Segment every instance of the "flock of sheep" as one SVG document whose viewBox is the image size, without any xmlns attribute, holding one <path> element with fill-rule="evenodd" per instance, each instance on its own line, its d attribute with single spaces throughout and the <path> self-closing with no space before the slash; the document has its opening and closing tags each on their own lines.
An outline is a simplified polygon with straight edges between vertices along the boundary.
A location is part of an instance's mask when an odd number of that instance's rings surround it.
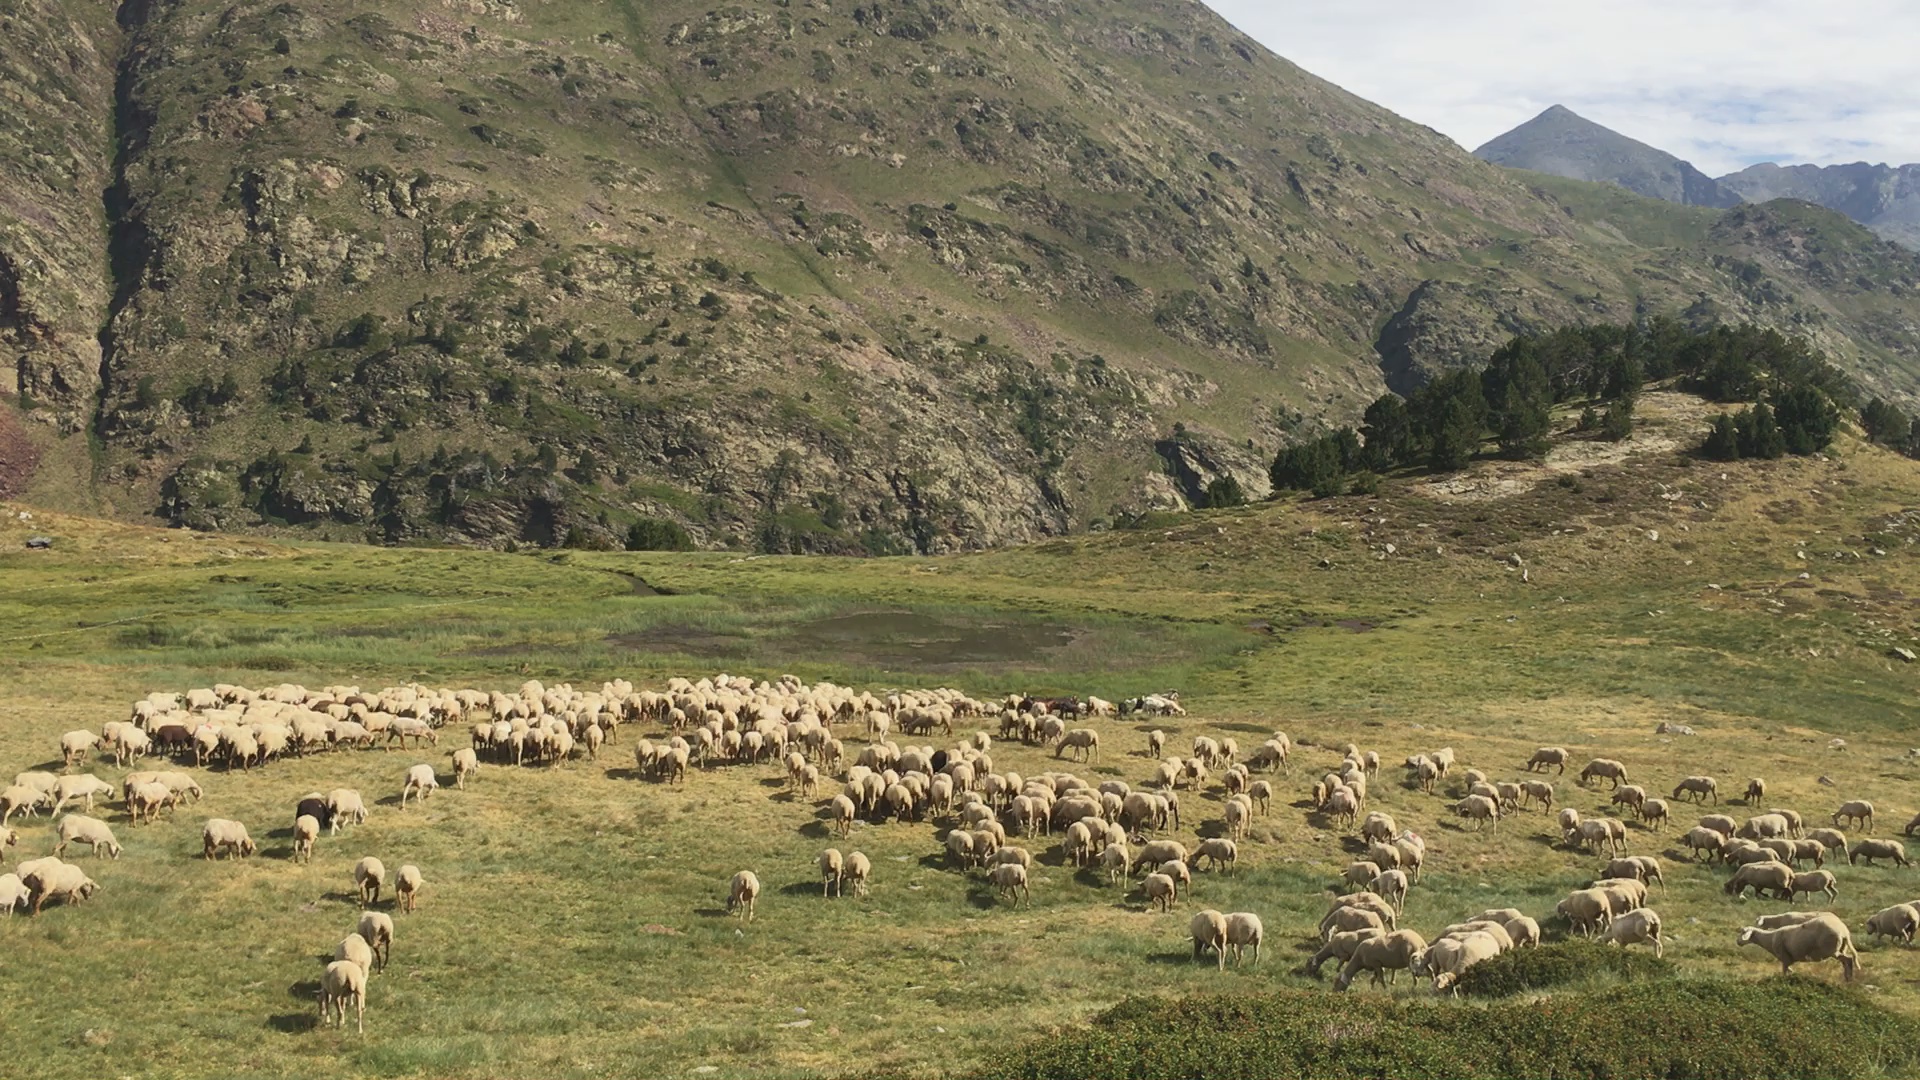
<svg viewBox="0 0 1920 1080">
<path fill-rule="evenodd" d="M 132 827 L 202 799 L 203 787 L 181 768 L 262 769 L 280 758 L 383 745 L 432 746 L 462 728 L 468 744 L 449 751 L 453 786 L 464 788 L 483 761 L 533 767 L 598 756 L 626 724 L 649 729 L 632 750 L 635 777 L 684 785 L 691 770 L 778 763 L 798 796 L 814 798 L 830 832 L 848 838 L 859 822 L 929 823 L 955 869 L 977 873 L 999 898 L 1030 905 L 1035 842 L 1057 843 L 1061 861 L 1127 884 L 1136 876 L 1145 908 L 1171 911 L 1197 872 L 1233 873 L 1255 816 L 1267 815 L 1296 747 L 1281 731 L 1243 753 L 1233 738 L 1195 735 L 1186 756 L 1168 755 L 1165 731 L 1145 735 L 1154 771 L 1138 789 L 1117 778 L 1094 783 L 1058 769 L 1031 776 L 995 767 L 995 736 L 1051 752 L 1055 761 L 1097 762 L 1102 738 L 1088 717 L 1186 715 L 1176 694 L 1152 695 L 1123 702 L 1013 695 L 985 702 L 947 688 L 874 694 L 785 676 L 772 683 L 722 675 L 643 691 L 620 679 L 589 692 L 531 681 L 512 691 L 217 686 L 142 698 L 125 719 L 59 737 L 64 772 L 23 771 L 0 794 L 0 858 L 20 841 L 13 818 L 55 820 L 53 852 L 0 875 L 0 911 L 85 902 L 101 888 L 81 867 L 62 860 L 76 844 L 113 860 L 123 852 L 111 826 L 92 811 L 118 798 Z M 1320 947 L 1307 970 L 1339 961 L 1338 990 L 1366 973 L 1376 984 L 1404 969 L 1446 991 L 1476 962 L 1541 941 L 1541 923 L 1514 908 L 1490 909 L 1427 938 L 1397 924 L 1428 860 L 1426 840 L 1367 803 L 1382 767 L 1381 754 L 1346 745 L 1336 766 L 1302 788 L 1312 813 L 1328 826 L 1350 830 L 1365 854 L 1342 873 L 1342 888 L 1319 926 Z M 1832 827 L 1805 829 L 1799 813 L 1777 808 L 1744 819 L 1709 813 L 1680 837 L 1691 852 L 1733 867 L 1726 894 L 1839 897 L 1829 860 L 1908 862 L 1899 842 L 1869 836 L 1851 842 L 1840 826 L 1873 832 L 1875 807 L 1856 799 L 1832 812 Z M 1626 855 L 1626 821 L 1561 808 L 1556 820 L 1560 842 L 1610 858 L 1599 878 L 1555 906 L 1570 932 L 1664 950 L 1660 916 L 1648 906 L 1649 887 L 1665 883 L 1657 858 Z M 1527 809 L 1553 814 L 1556 792 L 1543 773 L 1564 774 L 1571 760 L 1565 748 L 1541 747 L 1525 765 L 1526 778 L 1502 783 L 1459 763 L 1451 746 L 1405 759 L 1408 788 L 1431 794 L 1457 774 L 1463 792 L 1450 809 L 1471 827 L 1493 829 Z M 320 1019 L 342 1024 L 349 1009 L 362 1031 L 369 979 L 391 956 L 393 919 L 375 907 L 388 880 L 384 863 L 369 855 L 352 870 L 362 915 L 321 972 Z M 1739 945 L 1758 945 L 1787 967 L 1836 958 L 1850 980 L 1859 968 L 1847 923 L 1828 911 L 1770 915 L 1739 931 Z M 1684 777 L 1664 799 L 1631 782 L 1624 763 L 1596 757 L 1576 774 L 1583 787 L 1607 781 L 1612 803 L 1653 831 L 1669 823 L 1679 803 L 1719 802 L 1719 783 L 1709 776 Z M 318 837 L 367 820 L 367 805 L 356 789 L 343 787 L 294 799 L 292 860 L 311 861 Z M 1266 930 L 1259 914 L 1204 909 L 1188 924 L 1195 957 L 1258 961 Z M 865 896 L 875 873 L 868 855 L 829 848 L 817 859 L 823 896 Z M 244 822 L 211 817 L 202 828 L 204 858 L 247 858 L 258 850 Z M 1170 834 L 1181 829 L 1181 791 L 1219 804 L 1219 827 L 1192 846 Z M 1919 901 L 1878 911 L 1865 921 L 1867 932 L 1909 943 L 1920 924 Z M 730 878 L 726 909 L 751 921 L 762 883 L 750 868 Z M 408 767 L 399 790 L 400 808 L 441 788 L 434 764 Z M 170 756 L 176 768 L 127 772 L 117 784 L 78 770 L 104 756 L 122 767 Z M 406 864 L 395 874 L 394 910 L 413 912 L 425 881 L 419 868 Z M 948 738 L 946 747 L 896 743 L 894 735 Z M 1757 806 L 1767 789 L 1759 779 L 1748 782 L 1743 801 Z"/>
</svg>

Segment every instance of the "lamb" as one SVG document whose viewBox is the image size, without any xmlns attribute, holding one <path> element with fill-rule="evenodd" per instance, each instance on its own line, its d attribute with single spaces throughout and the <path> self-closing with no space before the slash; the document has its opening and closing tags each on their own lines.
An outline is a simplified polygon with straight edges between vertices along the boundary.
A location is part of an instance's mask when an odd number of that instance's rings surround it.
<svg viewBox="0 0 1920 1080">
<path fill-rule="evenodd" d="M 1030 908 L 1031 902 L 1027 868 L 1017 863 L 1004 863 L 993 866 L 989 872 L 988 879 L 995 889 L 997 896 L 1005 896 L 1018 907 L 1022 898 Z M 1021 899 L 1014 899 L 1017 892 Z"/>
<path fill-rule="evenodd" d="M 360 903 L 363 909 L 377 903 L 385 883 L 386 872 L 382 861 L 372 856 L 360 858 L 353 870 L 353 878 Z"/>
<path fill-rule="evenodd" d="M 1131 854 L 1125 842 L 1109 842 L 1100 853 L 1100 863 L 1111 882 L 1118 884 L 1126 879 L 1131 859 Z"/>
<path fill-rule="evenodd" d="M 319 834 L 320 826 L 318 819 L 311 815 L 301 815 L 296 819 L 293 829 L 293 860 L 311 863 L 314 844 Z"/>
<path fill-rule="evenodd" d="M 50 795 L 37 789 L 15 784 L 0 791 L 0 826 L 9 823 L 14 813 L 23 811 L 28 818 L 35 817 L 40 806 L 50 801 Z"/>
<path fill-rule="evenodd" d="M 1466 969 L 1498 954 L 1500 950 L 1499 944 L 1493 936 L 1485 933 L 1471 933 L 1458 937 L 1441 939 L 1414 958 L 1409 970 L 1416 976 L 1431 975 L 1435 992 L 1451 988 L 1457 997 L 1457 982 Z"/>
<path fill-rule="evenodd" d="M 843 838 L 849 836 L 857 814 L 857 807 L 852 799 L 845 794 L 835 795 L 829 807 L 829 820 L 833 832 Z"/>
<path fill-rule="evenodd" d="M 844 893 L 843 882 L 845 871 L 845 858 L 838 849 L 829 848 L 819 856 L 818 863 L 822 878 L 822 896 L 826 897 L 837 891 Z"/>
<path fill-rule="evenodd" d="M 25 906 L 30 901 L 30 893 L 18 875 L 13 873 L 0 875 L 0 916 L 10 917 L 17 907 Z"/>
<path fill-rule="evenodd" d="M 1564 774 L 1566 764 L 1570 756 L 1566 749 L 1558 747 L 1543 747 L 1536 750 L 1525 766 L 1527 772 L 1538 771 L 1543 772 L 1550 767 L 1556 768 L 1557 774 Z"/>
<path fill-rule="evenodd" d="M 1583 934 L 1589 936 L 1607 926 L 1611 918 L 1611 905 L 1604 891 L 1596 888 L 1574 891 L 1556 906 L 1556 912 L 1568 920 L 1571 932 Z"/>
<path fill-rule="evenodd" d="M 1149 911 L 1159 909 L 1170 911 L 1177 898 L 1176 888 L 1173 879 L 1167 875 L 1156 872 L 1147 875 L 1143 882 L 1143 892 Z"/>
<path fill-rule="evenodd" d="M 1781 900 L 1792 899 L 1791 886 L 1794 872 L 1786 864 L 1775 861 L 1764 861 L 1741 866 L 1723 887 L 1724 894 L 1737 898 L 1749 887 L 1754 889 L 1756 897 L 1764 896 L 1769 889 Z"/>
<path fill-rule="evenodd" d="M 344 938 L 336 947 L 334 961 L 351 961 L 359 965 L 364 973 L 371 974 L 373 967 L 373 950 L 366 940 L 358 933 L 353 933 Z"/>
<path fill-rule="evenodd" d="M 70 843 L 77 842 L 89 845 L 96 859 L 105 850 L 112 859 L 119 859 L 122 849 L 106 822 L 90 817 L 74 814 L 69 814 L 59 820 L 57 829 L 60 840 L 53 853 L 56 857 L 63 856 Z"/>
<path fill-rule="evenodd" d="M 1324 963 L 1329 960 L 1340 960 L 1342 964 L 1351 959 L 1355 950 L 1361 942 L 1385 936 L 1386 931 L 1377 927 L 1367 927 L 1360 930 L 1334 933 L 1306 964 L 1306 972 L 1317 978 Z"/>
<path fill-rule="evenodd" d="M 1905 855 L 1903 845 L 1897 841 L 1889 840 L 1865 839 L 1856 843 L 1848 852 L 1848 860 L 1850 865 L 1863 858 L 1871 866 L 1874 859 L 1884 858 L 1892 860 L 1896 865 L 1904 867 L 1909 865 L 1909 861 Z"/>
<path fill-rule="evenodd" d="M 214 859 L 224 852 L 230 857 L 244 858 L 254 854 L 256 847 L 242 822 L 225 819 L 209 819 L 203 828 L 203 858 Z"/>
<path fill-rule="evenodd" d="M 1739 932 L 1738 946 L 1753 944 L 1768 952 L 1782 963 L 1782 974 L 1789 973 L 1793 964 L 1838 958 L 1841 963 L 1844 981 L 1852 982 L 1861 968 L 1848 929 L 1840 917 L 1827 913 L 1821 913 L 1798 925 L 1769 930 L 1754 926 L 1745 927 Z"/>
<path fill-rule="evenodd" d="M 411 864 L 405 864 L 400 867 L 396 873 L 395 893 L 397 905 L 402 912 L 411 913 L 417 908 L 418 894 L 424 883 L 422 874 L 418 867 Z"/>
<path fill-rule="evenodd" d="M 867 896 L 872 871 L 872 861 L 860 851 L 853 851 L 847 855 L 843 882 L 852 885 L 856 898 Z M 999 856 L 1005 856 L 1013 852 L 1024 853 L 1022 849 L 1008 848 L 1001 851 Z"/>
<path fill-rule="evenodd" d="M 1147 755 L 1152 758 L 1160 758 L 1164 754 L 1167 736 L 1164 731 L 1156 729 L 1147 734 Z"/>
<path fill-rule="evenodd" d="M 1201 840 L 1194 852 L 1192 864 L 1195 870 L 1200 868 L 1200 860 L 1209 858 L 1214 864 L 1216 870 L 1223 867 L 1230 872 L 1237 862 L 1237 846 L 1232 840 L 1223 838 L 1208 838 Z"/>
<path fill-rule="evenodd" d="M 367 810 L 357 790 L 341 788 L 330 791 L 326 798 L 332 817 L 328 827 L 330 835 L 337 832 L 343 822 L 350 821 L 355 824 L 364 823 L 367 816 Z"/>
<path fill-rule="evenodd" d="M 1793 874 L 1789 887 L 1792 895 L 1797 896 L 1803 893 L 1821 892 L 1827 895 L 1830 902 L 1837 900 L 1837 884 L 1833 872 L 1822 869 Z"/>
<path fill-rule="evenodd" d="M 458 789 L 464 790 L 466 778 L 477 775 L 479 767 L 478 755 L 472 748 L 462 748 L 453 752 L 452 758 L 455 783 Z"/>
<path fill-rule="evenodd" d="M 357 925 L 357 933 L 368 942 L 373 951 L 376 963 L 376 970 L 384 970 L 389 961 L 394 935 L 392 918 L 386 913 L 369 911 L 362 914 Z"/>
<path fill-rule="evenodd" d="M 1398 970 L 1410 968 L 1417 957 L 1427 950 L 1427 943 L 1418 933 L 1410 930 L 1397 930 L 1391 933 L 1365 939 L 1356 944 L 1348 960 L 1337 977 L 1334 986 L 1335 991 L 1344 991 L 1351 986 L 1356 976 L 1362 971 L 1369 972 L 1374 985 L 1384 985 Z"/>
<path fill-rule="evenodd" d="M 736 873 L 731 879 L 726 907 L 726 911 L 730 914 L 739 909 L 745 922 L 751 922 L 753 918 L 755 901 L 761 889 L 760 881 L 752 871 L 743 870 Z"/>
<path fill-rule="evenodd" d="M 324 971 L 319 996 L 320 1019 L 323 1026 L 328 1023 L 330 1014 L 343 1029 L 347 1007 L 351 1006 L 355 1015 L 357 1033 L 364 1034 L 364 1016 L 367 975 L 359 965 L 349 960 L 338 960 L 329 964 Z"/>
<path fill-rule="evenodd" d="M 1226 915 L 1227 925 L 1226 944 L 1232 950 L 1235 966 L 1239 965 L 1247 948 L 1251 946 L 1254 965 L 1258 965 L 1260 948 L 1264 937 L 1264 929 L 1262 921 L 1256 913 L 1238 912 Z"/>
<path fill-rule="evenodd" d="M 130 818 L 137 825 L 143 818 L 149 822 L 153 821 L 161 808 L 171 804 L 173 797 L 172 792 L 163 784 L 155 782 L 144 782 L 133 785 L 125 797 Z M 0 793 L 0 804 L 6 801 L 4 793 Z"/>
<path fill-rule="evenodd" d="M 1616 760 L 1601 758 L 1596 758 L 1587 763 L 1578 776 L 1578 782 L 1585 787 L 1591 779 L 1602 778 L 1609 780 L 1611 787 L 1616 788 L 1628 781 L 1628 775 L 1625 765 Z"/>
<path fill-rule="evenodd" d="M 21 880 L 31 896 L 30 913 L 36 917 L 49 899 L 60 899 L 71 905 L 91 898 L 100 887 L 77 866 L 60 862 L 56 859 L 49 865 L 39 865 L 30 870 L 23 863 Z"/>
<path fill-rule="evenodd" d="M 1228 933 L 1227 918 L 1220 912 L 1213 909 L 1205 909 L 1195 914 L 1190 921 L 1190 933 L 1193 943 L 1193 955 L 1196 962 L 1204 958 L 1206 949 L 1211 948 L 1216 952 L 1219 970 L 1224 971 Z"/>
<path fill-rule="evenodd" d="M 1172 879 L 1175 883 L 1177 889 L 1183 885 L 1190 896 L 1192 889 L 1192 880 L 1190 868 L 1187 863 L 1181 860 L 1170 860 L 1159 865 L 1158 872 Z"/>
<path fill-rule="evenodd" d="M 439 786 L 432 764 L 421 763 L 410 767 L 406 774 L 401 795 L 401 809 L 405 808 L 409 793 L 414 795 L 422 802 Z"/>
<path fill-rule="evenodd" d="M 1871 834 L 1873 828 L 1874 808 L 1872 803 L 1864 800 L 1853 800 L 1842 804 L 1831 816 L 1834 827 L 1841 827 L 1843 817 L 1851 825 L 1857 823 L 1862 826 L 1864 832 Z"/>
<path fill-rule="evenodd" d="M 1760 778 L 1750 778 L 1744 796 L 1744 802 L 1749 806 L 1756 805 L 1765 798 L 1766 788 L 1765 781 Z"/>
<path fill-rule="evenodd" d="M 1604 940 L 1610 944 L 1625 946 L 1638 943 L 1649 943 L 1653 945 L 1656 957 L 1663 956 L 1663 946 L 1661 938 L 1661 921 L 1656 912 L 1648 908 L 1640 908 L 1617 917 L 1611 922 Z"/>
<path fill-rule="evenodd" d="M 1717 804 L 1717 781 L 1709 776 L 1690 776 L 1683 779 L 1673 790 L 1670 797 L 1677 800 L 1685 797 L 1695 802 L 1705 802 L 1709 799 Z"/>
<path fill-rule="evenodd" d="M 1404 910 L 1404 905 L 1409 888 L 1408 878 L 1405 872 L 1397 869 L 1383 871 L 1367 885 L 1369 890 L 1378 893 L 1390 902 L 1398 913 Z"/>
<path fill-rule="evenodd" d="M 1866 929 L 1876 940 L 1882 937 L 1894 937 L 1904 944 L 1911 944 L 1916 929 L 1920 929 L 1920 909 L 1911 904 L 1901 903 L 1881 910 L 1867 919 Z M 0 902 L 4 902 L 4 895 L 0 895 Z"/>
</svg>

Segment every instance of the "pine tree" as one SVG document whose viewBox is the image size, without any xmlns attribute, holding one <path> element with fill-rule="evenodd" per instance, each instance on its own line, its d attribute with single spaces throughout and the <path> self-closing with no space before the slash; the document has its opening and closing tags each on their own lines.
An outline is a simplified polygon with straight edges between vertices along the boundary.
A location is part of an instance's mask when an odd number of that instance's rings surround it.
<svg viewBox="0 0 1920 1080">
<path fill-rule="evenodd" d="M 1776 459 L 1786 454 L 1786 442 L 1772 410 L 1764 401 L 1742 412 L 1738 418 L 1740 453 L 1742 457 L 1764 459 Z"/>
<path fill-rule="evenodd" d="M 1369 468 L 1380 472 L 1406 463 L 1410 460 L 1409 443 L 1412 432 L 1410 416 L 1405 399 L 1390 393 L 1374 401 L 1365 411 L 1361 433 L 1365 440 L 1364 457 Z"/>
<path fill-rule="evenodd" d="M 1838 410 L 1823 392 L 1813 386 L 1802 384 L 1791 387 L 1777 396 L 1775 411 L 1787 451 L 1797 455 L 1810 455 L 1826 448 L 1832 441 L 1837 431 L 1839 419 Z"/>
<path fill-rule="evenodd" d="M 1740 434 L 1733 416 L 1722 412 L 1714 420 L 1708 435 L 1701 448 L 1701 453 L 1709 459 L 1721 461 L 1734 461 L 1740 458 Z"/>
</svg>

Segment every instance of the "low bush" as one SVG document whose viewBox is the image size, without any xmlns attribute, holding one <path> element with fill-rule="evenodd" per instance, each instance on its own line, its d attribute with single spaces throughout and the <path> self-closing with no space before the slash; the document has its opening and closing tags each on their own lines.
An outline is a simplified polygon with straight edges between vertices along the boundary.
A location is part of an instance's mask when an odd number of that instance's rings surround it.
<svg viewBox="0 0 1920 1080">
<path fill-rule="evenodd" d="M 1012 1078 L 1204 1077 L 1215 1080 L 1486 1078 L 1665 1078 L 1669 1080 L 1747 1080 L 1854 1077 L 1908 1072 L 1920 1057 L 1920 1022 L 1888 1011 L 1851 989 L 1801 976 L 1751 982 L 1662 980 L 1485 1005 L 1460 1001 L 1301 991 L 1126 1001 L 1080 1027 L 1048 1033 L 991 1059 L 973 1075 L 981 1080 Z"/>
<path fill-rule="evenodd" d="M 1460 993 L 1480 997 L 1500 997 L 1567 986 L 1609 981 L 1625 982 L 1670 977 L 1673 972 L 1672 964 L 1645 951 L 1615 947 L 1588 940 L 1570 940 L 1534 948 L 1513 950 L 1469 968 L 1459 981 Z"/>
</svg>

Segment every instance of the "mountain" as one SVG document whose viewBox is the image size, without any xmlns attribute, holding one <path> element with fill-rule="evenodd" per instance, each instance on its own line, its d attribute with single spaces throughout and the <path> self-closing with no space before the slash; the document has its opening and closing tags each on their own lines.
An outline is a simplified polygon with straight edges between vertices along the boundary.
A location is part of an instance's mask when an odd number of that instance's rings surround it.
<svg viewBox="0 0 1920 1080">
<path fill-rule="evenodd" d="M 1473 151 L 1481 159 L 1505 166 L 1574 179 L 1612 183 L 1649 197 L 1680 204 L 1726 208 L 1743 202 L 1758 203 L 1781 199 L 1798 199 L 1841 213 L 1886 239 L 1920 250 L 1920 165 L 1891 166 L 1862 163 L 1832 166 L 1757 164 L 1717 179 L 1709 178 L 1687 162 L 1578 116 L 1564 107 L 1557 105 Z"/>
<path fill-rule="evenodd" d="M 1920 248 L 1920 165 L 1891 166 L 1862 163 L 1832 166 L 1757 164 L 1719 179 L 1721 187 L 1752 203 L 1781 198 L 1801 199 L 1835 210 L 1871 228 L 1876 234 L 1911 248 Z"/>
<path fill-rule="evenodd" d="M 1588 120 L 1557 104 L 1534 118 L 1478 148 L 1473 154 L 1494 164 L 1589 181 L 1615 183 L 1641 195 L 1686 205 L 1728 208 L 1742 201 L 1689 163 Z"/>
<path fill-rule="evenodd" d="M 383 542 L 696 544 L 778 551 L 946 551 L 1084 529 L 1124 513 L 1188 505 L 1223 474 L 1258 496 L 1276 446 L 1355 417 L 1376 395 L 1478 359 L 1514 332 L 1659 313 L 1762 322 L 1807 337 L 1873 391 L 1911 404 L 1920 385 L 1920 261 L 1830 212 L 1783 201 L 1719 213 L 1497 167 L 1278 58 L 1188 0 L 877 0 L 845 5 L 656 0 L 577 4 L 431 0 L 257 2 L 22 0 L 7 12 L 9 108 L 0 117 L 0 329 L 15 398 L 38 470 L 17 484 L 38 501 L 127 517 Z"/>
</svg>

